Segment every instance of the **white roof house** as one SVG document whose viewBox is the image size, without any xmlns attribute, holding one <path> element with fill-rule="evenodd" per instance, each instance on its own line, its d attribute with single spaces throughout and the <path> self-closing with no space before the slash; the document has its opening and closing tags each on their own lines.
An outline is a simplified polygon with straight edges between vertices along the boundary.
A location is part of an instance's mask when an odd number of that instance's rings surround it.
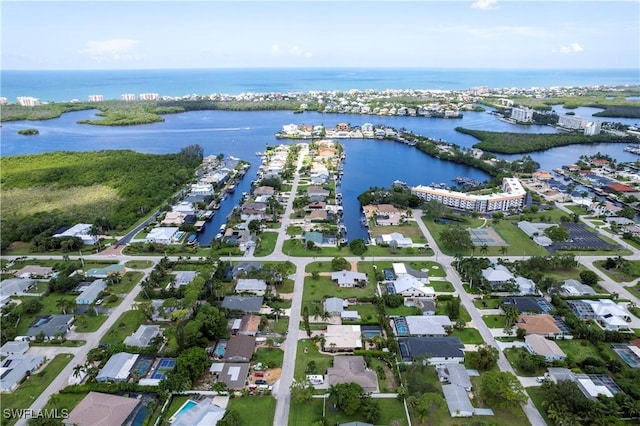
<svg viewBox="0 0 640 426">
<path fill-rule="evenodd" d="M 336 351 L 350 351 L 363 348 L 362 342 L 361 329 L 360 325 L 332 325 L 328 325 L 324 336 L 325 338 L 325 342 L 324 346 L 325 350 Z"/>
<path fill-rule="evenodd" d="M 408 335 L 413 336 L 423 336 L 425 337 L 430 336 L 443 337 L 447 335 L 445 327 L 451 327 L 452 325 L 450 318 L 444 315 L 433 315 L 431 316 L 408 316 L 404 317 L 407 324 L 408 331 Z"/>
<path fill-rule="evenodd" d="M 252 293 L 258 295 L 263 295 L 267 289 L 267 285 L 264 280 L 256 279 L 238 279 L 235 289 L 235 293 Z"/>
<path fill-rule="evenodd" d="M 91 224 L 77 224 L 63 232 L 58 234 L 54 234 L 53 237 L 59 238 L 68 237 L 77 237 L 81 239 L 85 245 L 89 245 L 97 243 L 97 238 L 90 234 L 92 226 Z"/>
<path fill-rule="evenodd" d="M 551 361 L 566 359 L 566 355 L 554 341 L 547 339 L 543 336 L 538 334 L 530 334 L 525 336 L 525 345 L 527 349 L 531 354 L 544 356 L 546 361 Z"/>
<path fill-rule="evenodd" d="M 160 334 L 160 329 L 158 325 L 140 325 L 134 334 L 125 338 L 123 343 L 128 346 L 147 347 L 150 343 L 152 339 L 156 336 Z"/>
<path fill-rule="evenodd" d="M 408 247 L 412 247 L 413 243 L 412 239 L 408 237 L 404 237 L 404 235 L 397 232 L 387 234 L 383 234 L 376 238 L 376 243 L 381 244 L 390 244 L 395 241 L 396 246 L 401 248 Z"/>
<path fill-rule="evenodd" d="M 591 287 L 580 282 L 580 281 L 573 279 L 566 279 L 561 287 L 561 288 L 567 295 L 571 296 L 590 295 L 594 295 L 596 294 L 595 290 Z"/>
<path fill-rule="evenodd" d="M 519 290 L 520 295 L 521 294 L 534 294 L 536 291 L 535 283 L 530 279 L 520 276 L 519 276 L 515 278 L 515 282 Z"/>
<path fill-rule="evenodd" d="M 365 273 L 346 271 L 338 271 L 336 272 L 332 272 L 331 276 L 331 280 L 337 282 L 340 287 L 353 287 L 360 283 L 366 283 L 367 279 L 367 275 Z"/>
<path fill-rule="evenodd" d="M 324 311 L 330 314 L 338 314 L 343 312 L 348 305 L 348 302 L 341 298 L 336 297 L 333 297 L 325 299 L 324 304 Z"/>
<path fill-rule="evenodd" d="M 213 404 L 213 399 L 209 398 L 206 398 L 187 411 L 183 411 L 177 416 L 171 426 L 186 426 L 215 425 L 225 416 L 225 409 Z"/>
<path fill-rule="evenodd" d="M 162 244 L 169 244 L 174 242 L 174 238 L 179 229 L 178 227 L 156 227 L 151 230 L 147 235 L 145 241 L 150 242 Z"/>
<path fill-rule="evenodd" d="M 124 352 L 120 352 L 111 356 L 111 357 L 100 371 L 96 377 L 97 382 L 125 382 L 128 378 L 132 368 L 136 361 L 139 355 L 137 354 L 132 354 Z"/>
<path fill-rule="evenodd" d="M 99 279 L 94 281 L 83 290 L 79 296 L 75 300 L 76 304 L 81 305 L 88 305 L 94 303 L 102 291 L 103 292 L 107 287 L 106 283 L 103 279 Z"/>
<path fill-rule="evenodd" d="M 451 417 L 469 417 L 473 416 L 475 410 L 470 400 L 467 392 L 463 387 L 453 384 L 442 385 L 442 389 Z"/>
<path fill-rule="evenodd" d="M 630 315 L 620 306 L 610 299 L 602 299 L 598 300 L 581 300 L 590 305 L 598 321 L 608 330 L 617 330 L 629 328 L 629 323 L 631 319 Z"/>
<path fill-rule="evenodd" d="M 420 281 L 412 276 L 407 274 L 408 275 L 402 275 L 393 282 L 393 286 L 395 294 L 399 294 L 405 297 L 412 297 L 435 298 L 436 295 L 433 287 L 425 286 L 423 282 Z"/>
<path fill-rule="evenodd" d="M 28 374 L 37 370 L 46 360 L 45 356 L 41 355 L 22 355 L 16 354 L 14 355 L 10 355 L 0 363 L 0 391 L 5 392 L 11 392 L 17 387 Z"/>
<path fill-rule="evenodd" d="M 503 265 L 497 265 L 494 267 L 490 267 L 483 270 L 482 273 L 483 277 L 492 285 L 497 284 L 503 284 L 515 279 L 514 275 Z"/>
<path fill-rule="evenodd" d="M 31 279 L 12 278 L 0 281 L 0 295 L 5 296 L 19 295 L 26 292 L 30 288 L 35 285 L 35 281 Z"/>
<path fill-rule="evenodd" d="M 176 277 L 174 281 L 175 287 L 178 288 L 187 285 L 193 281 L 196 277 L 197 276 L 197 272 L 193 271 L 181 271 L 176 274 Z"/>
<path fill-rule="evenodd" d="M 5 357 L 12 355 L 22 355 L 26 353 L 29 348 L 29 343 L 26 341 L 9 341 L 0 347 L 0 356 Z"/>
</svg>

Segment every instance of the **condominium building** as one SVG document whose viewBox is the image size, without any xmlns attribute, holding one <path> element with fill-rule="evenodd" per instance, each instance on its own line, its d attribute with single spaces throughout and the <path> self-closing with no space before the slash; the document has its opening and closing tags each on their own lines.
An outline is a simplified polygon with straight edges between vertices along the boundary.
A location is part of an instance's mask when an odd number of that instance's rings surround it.
<svg viewBox="0 0 640 426">
<path fill-rule="evenodd" d="M 8 99 L 5 97 L 0 97 L 0 105 L 7 105 L 8 103 Z"/>
<path fill-rule="evenodd" d="M 533 119 L 533 110 L 529 108 L 525 107 L 514 107 L 511 111 L 511 118 L 519 122 L 531 122 Z"/>
<path fill-rule="evenodd" d="M 575 116 L 563 115 L 559 115 L 558 125 L 568 129 L 584 129 L 588 121 L 580 117 Z"/>
<path fill-rule="evenodd" d="M 136 99 L 135 95 L 133 94 L 122 94 L 121 97 L 122 100 L 125 101 L 135 101 Z"/>
<path fill-rule="evenodd" d="M 139 95 L 139 99 L 145 101 L 151 101 L 158 100 L 159 98 L 159 94 L 157 93 L 143 93 Z"/>
<path fill-rule="evenodd" d="M 88 100 L 89 98 L 89 102 L 103 102 L 104 100 L 104 99 L 103 95 L 89 95 Z"/>
<path fill-rule="evenodd" d="M 19 105 L 24 106 L 36 106 L 41 105 L 40 99 L 32 97 L 22 96 L 21 97 L 17 97 L 17 101 Z"/>
<path fill-rule="evenodd" d="M 591 136 L 600 134 L 601 130 L 601 123 L 597 121 L 593 122 L 587 122 L 587 123 L 584 129 L 584 135 Z"/>
<path fill-rule="evenodd" d="M 419 185 L 411 188 L 411 193 L 427 201 L 435 200 L 449 207 L 461 210 L 476 211 L 482 213 L 501 211 L 505 212 L 511 209 L 520 210 L 523 206 L 526 193 L 520 182 L 517 178 L 504 178 L 502 188 L 503 192 L 494 194 L 478 195 Z"/>
</svg>

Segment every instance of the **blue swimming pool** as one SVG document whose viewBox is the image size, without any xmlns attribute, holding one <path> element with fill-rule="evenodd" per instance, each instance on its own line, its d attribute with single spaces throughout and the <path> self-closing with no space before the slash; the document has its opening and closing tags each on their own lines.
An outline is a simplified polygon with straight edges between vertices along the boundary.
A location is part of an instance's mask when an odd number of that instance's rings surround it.
<svg viewBox="0 0 640 426">
<path fill-rule="evenodd" d="M 180 407 L 172 417 L 170 420 L 171 423 L 178 418 L 178 417 L 187 412 L 196 406 L 198 404 L 194 401 L 189 399 Z"/>
<path fill-rule="evenodd" d="M 405 336 L 409 334 L 408 326 L 405 319 L 403 318 L 397 318 L 394 320 L 396 331 L 398 336 Z"/>
<path fill-rule="evenodd" d="M 175 236 L 175 240 L 180 240 L 185 234 L 185 232 L 183 231 L 180 231 L 176 232 Z"/>
<path fill-rule="evenodd" d="M 226 350 L 227 342 L 226 340 L 223 340 L 219 341 L 215 349 L 215 355 L 219 358 L 223 358 L 225 355 Z"/>
</svg>

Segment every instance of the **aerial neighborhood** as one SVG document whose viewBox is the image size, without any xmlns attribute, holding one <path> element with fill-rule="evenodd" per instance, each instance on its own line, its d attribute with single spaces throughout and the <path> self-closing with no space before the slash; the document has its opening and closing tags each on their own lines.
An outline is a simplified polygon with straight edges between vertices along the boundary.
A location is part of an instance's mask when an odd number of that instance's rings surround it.
<svg viewBox="0 0 640 426">
<path fill-rule="evenodd" d="M 427 141 L 410 132 L 368 123 L 357 127 L 343 121 L 334 127 L 317 124 L 285 124 L 254 161 L 199 152 L 199 164 L 167 202 L 141 213 L 135 226 L 115 232 L 98 223 L 71 223 L 31 242 L 31 251 L 15 252 L 15 244 L 3 253 L 0 304 L 2 311 L 0 382 L 3 409 L 2 424 L 64 425 L 410 425 L 414 424 L 543 425 L 634 424 L 640 417 L 640 228 L 637 222 L 637 203 L 640 198 L 640 169 L 634 164 L 618 163 L 605 154 L 583 156 L 556 170 L 526 169 L 526 161 L 501 162 L 477 149 L 464 150 L 441 141 Z M 400 181 L 361 193 L 359 211 L 366 238 L 348 238 L 343 187 L 347 154 L 341 139 L 377 139 L 409 145 L 421 154 L 483 167 L 492 173 L 491 183 L 481 185 L 461 176 L 455 186 L 426 181 L 413 186 Z M 508 109 L 504 118 L 522 123 L 531 119 L 525 106 L 509 104 L 510 97 L 541 95 L 533 89 L 514 92 L 477 87 L 465 93 L 430 92 L 433 104 L 376 106 L 379 93 L 321 94 L 323 112 L 456 118 L 483 96 Z M 591 123 L 563 118 L 558 125 L 590 133 L 598 131 Z M 253 162 L 258 169 L 248 191 L 238 189 Z"/>
</svg>

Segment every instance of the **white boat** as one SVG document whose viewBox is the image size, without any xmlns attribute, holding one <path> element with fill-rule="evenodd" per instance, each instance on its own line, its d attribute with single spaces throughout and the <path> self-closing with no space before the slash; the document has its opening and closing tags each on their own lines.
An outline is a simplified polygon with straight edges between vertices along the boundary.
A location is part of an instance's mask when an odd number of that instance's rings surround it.
<svg viewBox="0 0 640 426">
<path fill-rule="evenodd" d="M 218 233 L 215 237 L 216 240 L 221 240 L 223 238 L 223 234 L 222 233 Z"/>
<path fill-rule="evenodd" d="M 220 231 L 223 232 L 226 230 L 226 224 L 222 224 L 220 227 Z"/>
</svg>

